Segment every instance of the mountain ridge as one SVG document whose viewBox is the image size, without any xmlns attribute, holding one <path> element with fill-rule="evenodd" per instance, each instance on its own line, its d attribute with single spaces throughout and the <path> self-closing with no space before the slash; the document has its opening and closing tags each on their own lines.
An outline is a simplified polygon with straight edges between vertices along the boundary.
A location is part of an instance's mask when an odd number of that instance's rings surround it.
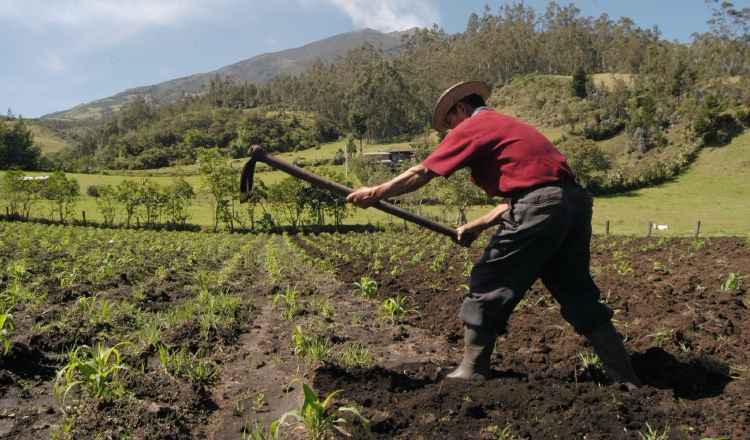
<svg viewBox="0 0 750 440">
<path fill-rule="evenodd" d="M 117 113 L 125 106 L 132 102 L 135 96 L 152 94 L 159 102 L 166 103 L 176 100 L 184 93 L 193 94 L 200 93 L 201 85 L 208 85 L 209 81 L 217 74 L 222 78 L 230 75 L 235 82 L 264 83 L 271 81 L 274 75 L 281 73 L 295 75 L 304 71 L 312 60 L 319 59 L 329 62 L 340 56 L 345 56 L 347 51 L 368 43 L 387 52 L 394 52 L 403 35 L 412 33 L 414 29 L 385 33 L 367 28 L 331 36 L 299 47 L 273 52 L 264 53 L 208 72 L 198 73 L 146 86 L 130 88 L 111 96 L 75 106 L 70 109 L 42 115 L 42 119 L 88 120 L 106 118 Z"/>
</svg>

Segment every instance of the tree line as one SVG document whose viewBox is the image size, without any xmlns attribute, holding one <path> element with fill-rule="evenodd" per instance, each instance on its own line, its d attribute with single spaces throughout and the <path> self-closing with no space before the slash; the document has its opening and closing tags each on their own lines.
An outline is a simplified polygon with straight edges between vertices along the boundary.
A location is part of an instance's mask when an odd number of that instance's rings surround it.
<svg viewBox="0 0 750 440">
<path fill-rule="evenodd" d="M 96 210 L 103 219 L 100 223 L 103 227 L 190 229 L 198 227 L 190 222 L 189 208 L 200 198 L 209 205 L 212 216 L 212 227 L 214 231 L 222 227 L 227 230 L 272 231 L 288 226 L 293 230 L 306 226 L 342 225 L 344 219 L 351 215 L 352 209 L 343 198 L 291 177 L 286 178 L 277 183 L 267 186 L 259 179 L 255 182 L 254 194 L 247 205 L 235 204 L 239 182 L 239 172 L 230 166 L 217 148 L 197 150 L 198 180 L 196 186 L 190 185 L 183 174 L 177 174 L 170 184 L 164 185 L 150 178 L 124 179 L 117 184 L 90 185 L 86 190 L 87 195 L 95 199 Z M 5 171 L 0 184 L 0 197 L 6 201 L 7 218 L 28 220 L 39 216 L 63 223 L 71 221 L 76 206 L 82 195 L 78 181 L 57 170 L 48 176 L 29 177 L 20 170 Z M 314 171 L 345 185 L 353 185 L 340 173 L 323 167 Z"/>
</svg>

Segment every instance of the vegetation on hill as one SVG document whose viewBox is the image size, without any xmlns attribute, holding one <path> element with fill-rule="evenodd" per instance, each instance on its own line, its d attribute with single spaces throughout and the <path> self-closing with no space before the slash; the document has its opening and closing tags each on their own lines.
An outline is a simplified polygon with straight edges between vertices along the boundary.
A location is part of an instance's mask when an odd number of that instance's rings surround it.
<svg viewBox="0 0 750 440">
<path fill-rule="evenodd" d="M 626 17 L 613 22 L 606 14 L 598 18 L 583 17 L 573 4 L 563 7 L 552 2 L 542 13 L 522 4 L 502 5 L 495 14 L 486 8 L 482 15 L 471 14 L 465 32 L 449 35 L 437 28 L 420 30 L 404 35 L 396 58 L 366 43 L 332 62 L 316 60 L 300 75 L 279 74 L 268 84 L 237 83 L 230 77 L 215 76 L 200 95 L 187 95 L 164 105 L 151 96 L 137 96 L 133 104 L 101 125 L 82 130 L 77 126 L 44 122 L 75 146 L 52 155 L 53 167 L 74 170 L 101 169 L 145 169 L 195 163 L 199 149 L 215 147 L 226 157 L 242 157 L 248 145 L 257 142 L 273 153 L 310 148 L 345 135 L 370 141 L 421 138 L 428 132 L 434 100 L 446 86 L 466 79 L 481 79 L 494 86 L 489 105 L 541 127 L 551 127 L 564 134 L 556 141 L 573 163 L 582 181 L 593 193 L 612 193 L 653 185 L 675 177 L 693 160 L 704 145 L 724 145 L 750 123 L 750 9 L 736 10 L 731 3 L 708 2 L 713 13 L 708 34 L 695 34 L 691 45 L 661 40 L 658 28 L 640 29 Z M 363 183 L 378 171 L 352 163 Z"/>
</svg>

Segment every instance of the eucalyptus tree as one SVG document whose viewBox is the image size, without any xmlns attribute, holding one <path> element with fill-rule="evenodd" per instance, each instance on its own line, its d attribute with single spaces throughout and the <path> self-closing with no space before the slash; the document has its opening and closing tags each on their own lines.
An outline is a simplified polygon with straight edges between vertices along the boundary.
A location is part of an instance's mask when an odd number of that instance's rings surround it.
<svg viewBox="0 0 750 440">
<path fill-rule="evenodd" d="M 60 221 L 64 221 L 72 212 L 79 198 L 80 192 L 80 186 L 76 178 L 68 179 L 63 171 L 56 171 L 44 182 L 44 186 L 42 192 L 44 197 L 51 202 L 51 212 L 53 220 L 54 214 L 57 211 Z"/>
<path fill-rule="evenodd" d="M 233 217 L 231 211 L 231 204 L 239 186 L 239 173 L 228 164 L 226 158 L 220 154 L 218 148 L 199 148 L 197 152 L 197 160 L 199 180 L 197 187 L 198 191 L 208 196 L 212 207 L 213 214 L 214 232 L 217 228 L 220 220 L 225 221 L 233 231 Z"/>
</svg>

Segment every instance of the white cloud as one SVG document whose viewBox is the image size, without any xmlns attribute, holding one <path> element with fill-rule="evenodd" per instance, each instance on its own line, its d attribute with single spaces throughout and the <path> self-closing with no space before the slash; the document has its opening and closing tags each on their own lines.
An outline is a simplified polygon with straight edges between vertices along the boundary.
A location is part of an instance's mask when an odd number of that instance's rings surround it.
<svg viewBox="0 0 750 440">
<path fill-rule="evenodd" d="M 227 5 L 242 3 L 242 0 L 72 0 L 60 1 L 38 0 L 0 0 L 0 9 L 4 18 L 30 31 L 45 43 L 38 54 L 39 67 L 55 72 L 66 71 L 66 65 L 78 56 L 84 56 L 127 40 L 155 27 L 177 27 L 195 22 L 215 19 L 219 20 Z M 259 2 L 263 0 L 250 0 Z"/>
<path fill-rule="evenodd" d="M 436 5 L 427 0 L 322 0 L 334 5 L 348 15 L 356 27 L 366 27 L 387 32 L 405 30 L 414 27 L 430 27 L 435 23 L 439 23 L 441 18 Z M 299 0 L 304 3 L 316 0 Z"/>
</svg>

